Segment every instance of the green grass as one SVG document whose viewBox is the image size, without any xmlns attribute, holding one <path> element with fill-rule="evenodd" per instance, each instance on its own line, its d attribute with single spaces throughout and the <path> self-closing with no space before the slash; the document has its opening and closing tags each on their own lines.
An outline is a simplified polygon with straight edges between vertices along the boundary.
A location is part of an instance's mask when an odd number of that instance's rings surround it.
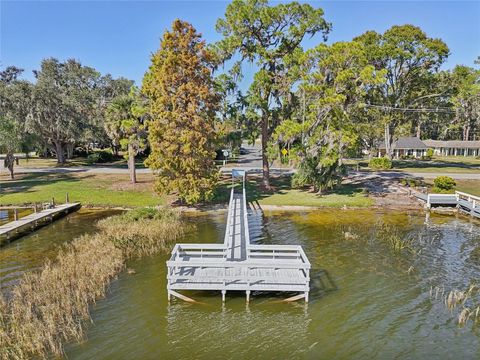
<svg viewBox="0 0 480 360">
<path fill-rule="evenodd" d="M 366 207 L 374 205 L 373 199 L 365 196 L 362 192 L 362 188 L 358 186 L 347 184 L 338 186 L 337 188 L 323 195 L 316 194 L 305 189 L 290 189 L 290 177 L 283 177 L 272 177 L 271 182 L 274 189 L 272 192 L 265 192 L 260 189 L 260 178 L 249 177 L 247 184 L 247 200 L 262 205 L 289 206 L 333 207 L 337 208 L 345 206 L 350 207 Z M 224 203 L 229 201 L 229 192 L 231 188 L 231 182 L 226 178 L 216 190 L 214 202 L 219 203 Z"/>
<path fill-rule="evenodd" d="M 480 173 L 480 160 L 474 157 L 452 156 L 445 157 L 436 156 L 431 161 L 421 160 L 393 160 L 393 167 L 392 171 L 402 171 L 416 173 L 414 172 L 423 173 L 433 173 L 437 172 L 446 173 Z M 356 169 L 358 163 L 360 170 L 372 170 L 368 168 L 368 160 L 356 160 L 352 159 L 344 162 L 353 169 Z"/>
<path fill-rule="evenodd" d="M 71 202 L 80 202 L 84 205 L 101 206 L 112 206 L 133 207 L 157 205 L 166 203 L 166 198 L 157 196 L 152 190 L 153 180 L 151 176 L 143 175 L 139 176 L 139 183 L 133 187 L 128 181 L 128 175 L 70 174 L 36 174 L 23 175 L 12 181 L 7 179 L 5 175 L 1 178 L 0 193 L 0 205 L 16 205 L 47 202 L 53 197 L 60 203 L 64 203 L 67 192 Z"/>
<path fill-rule="evenodd" d="M 87 158 L 83 157 L 78 157 L 68 160 L 67 159 L 65 164 L 58 164 L 56 158 L 40 158 L 35 156 L 27 159 L 23 158 L 19 158 L 19 166 L 23 168 L 43 168 L 66 167 L 85 167 L 83 166 L 98 167 L 123 168 L 127 169 L 127 160 L 122 158 L 111 162 L 105 163 L 92 164 L 88 162 Z M 145 168 L 144 162 L 144 158 L 136 158 L 136 166 L 138 169 Z"/>
<path fill-rule="evenodd" d="M 452 190 L 448 192 L 454 194 L 455 190 L 471 194 L 471 195 L 480 196 L 480 180 L 456 180 L 456 187 Z M 430 191 L 433 187 L 433 180 L 431 180 L 426 183 Z"/>
</svg>

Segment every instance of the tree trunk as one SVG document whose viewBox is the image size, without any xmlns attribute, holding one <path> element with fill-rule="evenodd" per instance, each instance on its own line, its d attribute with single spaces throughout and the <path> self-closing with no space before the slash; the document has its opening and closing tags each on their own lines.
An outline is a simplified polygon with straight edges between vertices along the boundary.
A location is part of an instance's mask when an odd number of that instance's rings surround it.
<svg viewBox="0 0 480 360">
<path fill-rule="evenodd" d="M 390 128 L 389 124 L 385 124 L 385 130 L 384 128 L 385 133 L 384 137 L 385 147 L 385 155 L 390 159 L 392 159 L 392 144 L 391 140 L 392 138 L 390 132 Z"/>
<path fill-rule="evenodd" d="M 67 155 L 67 159 L 72 159 L 73 157 L 74 145 L 71 143 L 67 143 L 66 147 Z"/>
<path fill-rule="evenodd" d="M 464 125 L 463 134 L 463 139 L 464 141 L 468 141 L 470 136 L 470 125 Z"/>
<path fill-rule="evenodd" d="M 65 158 L 64 149 L 63 143 L 60 141 L 56 141 L 55 143 L 56 155 L 57 159 L 57 163 L 62 164 L 66 163 L 65 162 Z"/>
<path fill-rule="evenodd" d="M 134 184 L 137 182 L 136 178 L 135 159 L 135 152 L 132 145 L 129 144 L 128 147 L 128 166 L 131 183 Z"/>
<path fill-rule="evenodd" d="M 112 142 L 111 144 L 111 148 L 113 153 L 116 157 L 119 155 L 119 147 L 116 143 Z"/>
<path fill-rule="evenodd" d="M 10 173 L 10 179 L 14 180 L 14 165 L 15 161 L 13 151 L 8 151 L 4 160 L 4 167 L 8 169 Z"/>
<path fill-rule="evenodd" d="M 420 120 L 417 125 L 416 133 L 416 137 L 420 139 L 421 137 L 421 125 Z"/>
<path fill-rule="evenodd" d="M 264 115 L 263 114 L 262 125 L 261 143 L 262 149 L 262 156 L 263 174 L 263 178 L 262 183 L 263 187 L 266 191 L 271 189 L 269 175 L 269 165 L 267 156 L 268 134 L 268 119 L 269 118 Z"/>
</svg>

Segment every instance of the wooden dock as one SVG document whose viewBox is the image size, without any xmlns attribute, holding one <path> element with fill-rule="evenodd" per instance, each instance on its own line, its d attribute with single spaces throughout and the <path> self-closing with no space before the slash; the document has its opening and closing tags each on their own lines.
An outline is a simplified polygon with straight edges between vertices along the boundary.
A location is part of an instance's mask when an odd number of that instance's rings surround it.
<svg viewBox="0 0 480 360">
<path fill-rule="evenodd" d="M 480 218 L 480 197 L 469 194 L 463 192 L 455 191 L 455 194 L 430 194 L 426 195 L 425 199 L 420 199 L 426 201 L 426 207 L 430 208 L 433 206 L 454 206 L 458 208 L 458 210 L 468 214 L 473 217 Z"/>
<path fill-rule="evenodd" d="M 77 202 L 73 203 L 68 203 L 48 208 L 38 212 L 35 212 L 19 219 L 0 226 L 0 239 L 6 237 L 7 241 L 15 238 L 30 230 L 34 230 L 57 218 L 76 210 L 82 205 Z M 2 243 L 0 240 L 0 246 Z"/>
<path fill-rule="evenodd" d="M 224 244 L 176 244 L 167 263 L 167 289 L 169 302 L 172 296 L 188 301 L 194 301 L 177 291 L 182 290 L 212 290 L 221 291 L 223 302 L 227 291 L 233 290 L 246 292 L 246 298 L 249 303 L 251 291 L 299 292 L 300 294 L 285 300 L 297 300 L 303 298 L 308 302 L 310 264 L 301 246 L 293 245 L 255 245 L 250 243 L 245 185 L 245 171 L 232 170 L 232 177 L 242 177 L 242 187 L 232 188 L 230 198 Z"/>
</svg>

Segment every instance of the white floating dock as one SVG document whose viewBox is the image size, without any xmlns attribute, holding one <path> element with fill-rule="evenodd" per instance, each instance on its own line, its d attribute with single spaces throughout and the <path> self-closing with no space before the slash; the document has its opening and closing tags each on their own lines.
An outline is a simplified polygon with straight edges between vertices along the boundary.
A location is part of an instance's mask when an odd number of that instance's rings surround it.
<svg viewBox="0 0 480 360">
<path fill-rule="evenodd" d="M 9 240 L 18 236 L 25 231 L 29 230 L 33 230 L 42 225 L 47 221 L 53 221 L 53 219 L 63 214 L 66 214 L 79 208 L 81 204 L 77 202 L 75 203 L 69 203 L 58 205 L 48 209 L 33 213 L 19 219 L 0 226 L 0 237 L 4 236 Z"/>
<path fill-rule="evenodd" d="M 291 245 L 254 245 L 250 244 L 245 186 L 245 171 L 233 170 L 232 176 L 243 176 L 243 186 L 239 192 L 235 192 L 235 187 L 231 191 L 224 244 L 176 244 L 168 261 L 167 288 L 169 301 L 172 295 L 185 300 L 185 296 L 180 294 L 175 290 L 214 290 L 221 291 L 224 302 L 226 291 L 233 290 L 245 291 L 248 303 L 251 291 L 268 291 L 301 292 L 295 299 L 304 298 L 308 303 L 310 264 L 301 246 Z"/>
</svg>

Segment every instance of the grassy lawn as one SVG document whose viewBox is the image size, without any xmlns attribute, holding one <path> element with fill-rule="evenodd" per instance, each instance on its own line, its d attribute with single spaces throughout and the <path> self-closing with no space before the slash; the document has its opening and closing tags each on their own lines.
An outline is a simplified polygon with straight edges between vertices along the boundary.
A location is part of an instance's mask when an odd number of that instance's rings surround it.
<svg viewBox="0 0 480 360">
<path fill-rule="evenodd" d="M 306 189 L 290 189 L 290 177 L 272 177 L 271 182 L 274 189 L 271 193 L 263 192 L 260 188 L 260 177 L 249 176 L 247 186 L 247 200 L 251 202 L 257 202 L 261 205 L 292 206 L 334 207 L 341 207 L 345 206 L 352 207 L 366 207 L 371 206 L 375 203 L 371 198 L 363 196 L 362 188 L 354 185 L 341 185 L 336 189 L 324 195 L 320 195 L 311 192 Z M 226 177 L 216 191 L 214 202 L 219 203 L 223 203 L 228 202 L 231 185 L 231 179 Z"/>
<path fill-rule="evenodd" d="M 455 189 L 452 190 L 451 193 L 455 193 L 455 190 L 471 194 L 472 195 L 480 196 L 480 180 L 456 180 L 456 185 Z M 430 180 L 426 182 L 426 183 L 429 189 L 433 188 L 433 180 Z"/>
<path fill-rule="evenodd" d="M 167 199 L 157 196 L 153 191 L 153 176 L 148 174 L 138 174 L 139 183 L 134 186 L 129 183 L 127 174 L 118 174 L 52 174 L 33 173 L 29 174 L 17 175 L 17 179 L 9 181 L 5 173 L 0 176 L 0 205 L 17 205 L 37 202 L 37 203 L 50 201 L 53 196 L 59 204 L 64 202 L 67 192 L 71 201 L 80 201 L 83 205 L 102 206 L 117 206 L 132 207 L 165 204 Z"/>
<path fill-rule="evenodd" d="M 437 172 L 442 173 L 480 173 L 480 159 L 472 157 L 455 156 L 441 157 L 438 156 L 429 161 L 423 160 L 393 160 L 393 170 L 409 172 L 429 173 L 433 173 Z M 368 165 L 368 160 L 352 160 L 354 159 L 345 161 L 345 163 L 355 169 L 358 163 L 360 170 L 369 170 Z"/>
<path fill-rule="evenodd" d="M 55 158 L 48 158 L 30 157 L 29 159 L 21 158 L 19 160 L 19 166 L 23 168 L 29 168 L 62 167 L 81 167 L 85 166 L 98 167 L 127 168 L 127 160 L 122 158 L 118 160 L 106 163 L 91 164 L 85 157 L 77 157 L 73 159 L 67 160 L 65 164 L 58 164 Z M 143 163 L 144 159 L 140 158 L 136 160 L 136 168 L 145 168 L 145 166 Z"/>
</svg>

